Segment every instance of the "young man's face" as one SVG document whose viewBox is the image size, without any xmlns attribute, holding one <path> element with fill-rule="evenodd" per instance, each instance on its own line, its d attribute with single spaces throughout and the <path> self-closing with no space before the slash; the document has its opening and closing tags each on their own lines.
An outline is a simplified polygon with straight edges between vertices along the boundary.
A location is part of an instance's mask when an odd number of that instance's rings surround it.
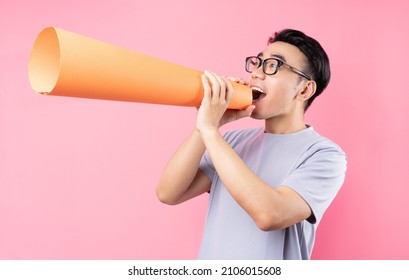
<svg viewBox="0 0 409 280">
<path fill-rule="evenodd" d="M 256 119 L 267 119 L 275 117 L 290 117 L 298 110 L 303 110 L 304 102 L 297 99 L 297 95 L 303 88 L 307 80 L 290 70 L 286 65 L 282 65 L 276 74 L 272 75 L 266 75 L 263 71 L 263 67 L 259 67 L 252 72 L 249 78 L 249 82 L 250 86 L 259 88 L 263 92 L 258 99 L 253 100 L 253 103 L 256 107 L 251 116 Z M 265 59 L 272 57 L 278 58 L 295 68 L 302 71 L 305 69 L 307 59 L 303 53 L 296 47 L 290 44 L 282 42 L 274 42 L 266 47 L 259 55 L 260 58 Z"/>
</svg>

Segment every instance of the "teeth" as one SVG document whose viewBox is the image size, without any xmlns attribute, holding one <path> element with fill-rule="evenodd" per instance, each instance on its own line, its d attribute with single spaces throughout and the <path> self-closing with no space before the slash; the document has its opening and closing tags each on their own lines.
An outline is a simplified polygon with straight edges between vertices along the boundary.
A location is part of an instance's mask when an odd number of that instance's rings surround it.
<svg viewBox="0 0 409 280">
<path fill-rule="evenodd" d="M 253 96 L 253 100 L 256 100 L 260 98 L 262 96 L 260 95 L 265 95 L 264 91 L 260 88 L 256 86 L 251 87 L 252 89 Z"/>
<path fill-rule="evenodd" d="M 257 91 L 263 93 L 265 92 L 260 88 L 255 86 L 253 87 L 252 88 L 253 91 Z"/>
</svg>

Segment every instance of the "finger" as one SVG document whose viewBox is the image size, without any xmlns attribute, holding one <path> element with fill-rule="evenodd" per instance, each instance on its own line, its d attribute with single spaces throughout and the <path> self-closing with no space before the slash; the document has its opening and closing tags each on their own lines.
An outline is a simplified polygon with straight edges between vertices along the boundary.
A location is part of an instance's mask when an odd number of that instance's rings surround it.
<svg viewBox="0 0 409 280">
<path fill-rule="evenodd" d="M 244 85 L 249 85 L 249 82 L 243 79 L 239 79 L 238 83 Z"/>
<path fill-rule="evenodd" d="M 204 89 L 203 96 L 203 100 L 210 100 L 211 98 L 211 89 L 209 84 L 209 80 L 207 78 L 205 74 L 204 74 L 201 76 L 203 88 Z"/>
<path fill-rule="evenodd" d="M 219 93 L 220 99 L 225 100 L 226 100 L 226 80 L 222 78 L 218 75 L 214 73 L 212 73 L 215 78 L 217 81 L 220 87 L 220 91 Z"/>
<path fill-rule="evenodd" d="M 248 82 L 241 78 L 235 77 L 224 77 L 233 82 L 234 82 L 244 85 L 248 85 Z"/>
<path fill-rule="evenodd" d="M 255 105 L 252 105 L 248 106 L 245 110 L 247 115 L 250 116 L 256 107 Z"/>
<path fill-rule="evenodd" d="M 218 81 L 215 77 L 214 74 L 208 71 L 205 71 L 205 74 L 206 76 L 209 80 L 211 84 L 211 98 L 214 99 L 219 98 L 220 94 L 220 85 Z"/>
<path fill-rule="evenodd" d="M 251 105 L 247 107 L 247 108 L 243 110 L 239 110 L 237 114 L 237 119 L 245 118 L 246 117 L 250 117 L 252 113 L 255 108 L 255 105 Z"/>
<path fill-rule="evenodd" d="M 229 80 L 233 82 L 239 83 L 240 79 L 235 77 L 226 76 L 222 76 L 222 77 L 227 79 L 228 80 Z"/>
<path fill-rule="evenodd" d="M 224 82 L 224 83 L 226 86 L 226 101 L 229 103 L 232 98 L 234 93 L 234 89 L 232 85 L 231 80 L 230 82 L 227 78 L 223 78 Z"/>
</svg>

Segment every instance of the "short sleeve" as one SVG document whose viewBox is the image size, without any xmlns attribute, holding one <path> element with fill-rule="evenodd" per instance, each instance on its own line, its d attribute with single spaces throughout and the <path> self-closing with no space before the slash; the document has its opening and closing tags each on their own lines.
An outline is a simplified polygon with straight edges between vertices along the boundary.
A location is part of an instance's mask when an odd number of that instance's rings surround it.
<svg viewBox="0 0 409 280">
<path fill-rule="evenodd" d="M 312 210 L 313 214 L 308 220 L 311 223 L 319 223 L 324 213 L 331 203 L 340 189 L 345 179 L 347 164 L 346 155 L 338 146 L 330 141 L 322 141 L 312 146 L 307 154 L 291 174 L 286 178 L 282 184 L 291 188 L 301 195 L 308 204 Z"/>
</svg>

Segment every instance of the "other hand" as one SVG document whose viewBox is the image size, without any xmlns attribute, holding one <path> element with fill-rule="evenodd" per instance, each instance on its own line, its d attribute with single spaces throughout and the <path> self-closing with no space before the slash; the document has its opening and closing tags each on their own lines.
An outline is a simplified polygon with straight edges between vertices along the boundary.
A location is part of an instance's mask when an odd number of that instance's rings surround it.
<svg viewBox="0 0 409 280">
<path fill-rule="evenodd" d="M 197 114 L 196 127 L 201 132 L 205 132 L 218 130 L 223 125 L 229 122 L 250 116 L 255 107 L 253 104 L 242 110 L 235 110 L 227 109 L 234 93 L 234 90 L 232 86 L 231 81 L 214 73 L 206 71 L 202 76 L 202 82 L 204 90 L 204 96 Z M 237 79 L 239 83 L 245 84 L 244 80 Z M 234 79 L 233 77 L 228 79 Z"/>
</svg>

